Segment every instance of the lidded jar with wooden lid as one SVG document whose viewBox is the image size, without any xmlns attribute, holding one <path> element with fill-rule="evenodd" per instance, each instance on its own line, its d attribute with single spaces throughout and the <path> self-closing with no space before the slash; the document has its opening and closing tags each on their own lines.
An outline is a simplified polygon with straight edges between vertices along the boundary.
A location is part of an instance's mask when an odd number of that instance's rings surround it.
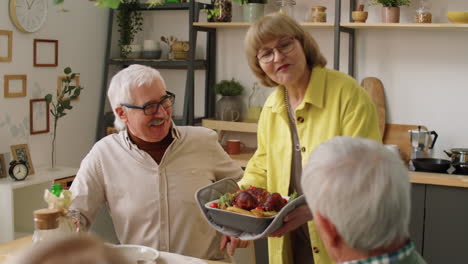
<svg viewBox="0 0 468 264">
<path fill-rule="evenodd" d="M 33 216 L 34 214 L 34 220 L 35 230 L 33 236 L 33 242 L 36 242 L 58 238 L 59 238 L 64 234 L 59 228 L 59 218 L 62 214 L 62 211 L 55 209 L 44 208 L 46 209 L 41 209 L 34 211 Z"/>
<path fill-rule="evenodd" d="M 311 22 L 326 22 L 326 7 L 324 6 L 315 6 L 311 7 Z"/>
</svg>

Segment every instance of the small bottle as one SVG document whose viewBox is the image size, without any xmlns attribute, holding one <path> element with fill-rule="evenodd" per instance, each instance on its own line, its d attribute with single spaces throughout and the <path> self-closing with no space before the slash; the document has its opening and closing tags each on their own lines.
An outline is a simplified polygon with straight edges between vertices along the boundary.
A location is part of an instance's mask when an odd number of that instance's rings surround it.
<svg viewBox="0 0 468 264">
<path fill-rule="evenodd" d="M 63 188 L 62 184 L 53 184 L 51 188 L 51 193 L 58 197 L 60 197 L 61 191 L 62 193 Z"/>
<path fill-rule="evenodd" d="M 424 0 L 420 0 L 419 3 L 419 7 L 416 11 L 415 19 L 415 23 L 431 23 L 432 21 L 432 15 L 430 12 L 429 5 L 428 1 Z"/>
<path fill-rule="evenodd" d="M 35 230 L 33 236 L 33 243 L 55 239 L 62 237 L 65 233 L 59 229 L 59 222 L 58 220 L 61 215 L 61 211 L 57 209 L 52 209 L 46 208 L 44 209 L 40 209 L 33 212 L 34 218 Z"/>
</svg>

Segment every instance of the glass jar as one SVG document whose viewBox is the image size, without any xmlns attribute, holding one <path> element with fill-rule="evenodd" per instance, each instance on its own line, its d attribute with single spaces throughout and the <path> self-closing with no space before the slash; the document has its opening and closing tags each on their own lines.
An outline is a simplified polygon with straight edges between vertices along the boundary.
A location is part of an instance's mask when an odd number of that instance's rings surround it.
<svg viewBox="0 0 468 264">
<path fill-rule="evenodd" d="M 44 208 L 46 209 L 41 209 L 34 211 L 33 216 L 34 214 L 34 221 L 35 229 L 32 240 L 33 240 L 33 243 L 37 243 L 43 241 L 51 240 L 59 238 L 63 236 L 63 231 L 59 227 L 59 218 L 62 214 L 60 210 L 54 209 Z"/>
<path fill-rule="evenodd" d="M 313 22 L 326 22 L 326 7 L 324 6 L 315 6 L 311 7 L 311 17 L 310 21 Z"/>
<path fill-rule="evenodd" d="M 276 3 L 279 8 L 279 13 L 287 15 L 293 18 L 294 18 L 294 6 L 296 5 L 296 1 L 294 0 L 277 0 Z"/>
<path fill-rule="evenodd" d="M 252 92 L 249 97 L 248 102 L 248 109 L 247 122 L 258 122 L 258 120 L 260 116 L 265 99 L 264 95 L 261 90 L 260 86 L 255 82 L 252 89 Z"/>
<path fill-rule="evenodd" d="M 415 19 L 415 23 L 432 23 L 432 14 L 430 13 L 429 2 L 425 0 L 420 0 L 419 3 L 419 7 L 416 11 Z"/>
</svg>

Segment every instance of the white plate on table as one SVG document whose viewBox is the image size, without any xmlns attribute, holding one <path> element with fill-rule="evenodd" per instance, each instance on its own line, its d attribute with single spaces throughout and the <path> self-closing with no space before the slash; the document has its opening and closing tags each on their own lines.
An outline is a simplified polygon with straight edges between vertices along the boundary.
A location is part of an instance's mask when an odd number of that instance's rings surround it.
<svg viewBox="0 0 468 264">
<path fill-rule="evenodd" d="M 158 258 L 160 254 L 157 250 L 146 246 L 136 245 L 131 245 L 127 244 L 119 245 L 107 244 L 112 250 L 116 250 L 120 254 L 127 258 L 131 263 L 140 264 L 146 264 L 155 263 Z"/>
</svg>

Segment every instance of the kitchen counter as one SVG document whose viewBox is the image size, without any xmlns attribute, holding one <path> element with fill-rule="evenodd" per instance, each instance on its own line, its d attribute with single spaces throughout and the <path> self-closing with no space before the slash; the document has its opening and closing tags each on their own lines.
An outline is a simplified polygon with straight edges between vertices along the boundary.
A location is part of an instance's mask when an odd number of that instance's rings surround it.
<svg viewBox="0 0 468 264">
<path fill-rule="evenodd" d="M 2 244 L 0 244 L 0 264 L 4 264 L 8 256 L 9 255 L 24 249 L 28 247 L 32 244 L 32 236 L 27 236 Z M 167 255 L 166 257 L 175 256 L 175 255 L 180 256 L 180 255 L 170 253 L 162 252 L 160 258 L 162 258 L 164 264 L 166 262 L 165 255 Z M 225 264 L 227 263 L 217 261 L 203 260 L 206 264 Z M 159 262 L 159 257 L 158 259 L 158 264 Z"/>
<path fill-rule="evenodd" d="M 443 174 L 439 173 L 420 172 L 410 171 L 410 179 L 411 183 L 420 184 L 438 185 L 443 186 L 459 187 L 464 188 L 468 188 L 468 176 L 464 175 Z"/>
</svg>

